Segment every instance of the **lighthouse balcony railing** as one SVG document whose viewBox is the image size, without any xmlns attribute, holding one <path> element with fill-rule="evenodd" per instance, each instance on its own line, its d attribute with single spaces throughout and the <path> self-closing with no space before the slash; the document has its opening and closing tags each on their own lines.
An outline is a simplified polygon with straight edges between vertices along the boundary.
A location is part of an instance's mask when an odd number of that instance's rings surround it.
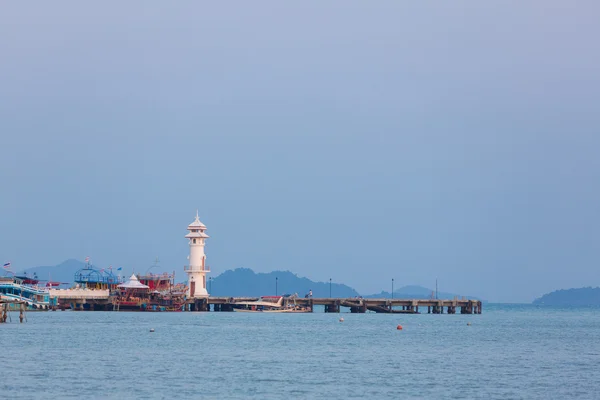
<svg viewBox="0 0 600 400">
<path fill-rule="evenodd" d="M 184 267 L 184 271 L 194 271 L 211 272 L 209 266 L 203 266 L 205 267 L 199 266 L 195 266 L 185 265 Z"/>
</svg>

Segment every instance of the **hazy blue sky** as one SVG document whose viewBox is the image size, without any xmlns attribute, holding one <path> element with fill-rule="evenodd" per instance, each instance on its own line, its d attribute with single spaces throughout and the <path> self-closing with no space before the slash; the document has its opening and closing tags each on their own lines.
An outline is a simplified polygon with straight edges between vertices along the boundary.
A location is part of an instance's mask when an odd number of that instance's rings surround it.
<svg viewBox="0 0 600 400">
<path fill-rule="evenodd" d="M 0 2 L 0 258 L 18 269 L 90 256 L 97 265 L 144 269 L 159 255 L 163 268 L 183 274 L 188 248 L 184 235 L 198 208 L 211 236 L 207 246 L 208 261 L 215 273 L 239 266 L 264 271 L 287 269 L 309 278 L 347 283 L 364 294 L 390 288 L 390 282 L 433 286 L 437 276 L 442 290 L 478 295 L 494 301 L 529 301 L 551 289 L 600 285 L 600 10 L 598 1 L 488 1 L 482 2 L 320 1 L 204 2 L 196 1 Z"/>
</svg>

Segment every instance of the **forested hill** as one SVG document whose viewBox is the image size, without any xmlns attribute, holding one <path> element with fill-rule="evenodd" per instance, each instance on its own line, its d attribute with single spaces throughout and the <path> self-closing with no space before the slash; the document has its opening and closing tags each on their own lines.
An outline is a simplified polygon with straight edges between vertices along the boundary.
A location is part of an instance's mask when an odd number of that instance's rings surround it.
<svg viewBox="0 0 600 400">
<path fill-rule="evenodd" d="M 600 287 L 593 288 L 591 287 L 584 287 L 586 288 L 567 289 L 554 291 L 546 294 L 539 298 L 533 301 L 533 304 L 540 305 L 571 306 L 600 306 Z"/>
<path fill-rule="evenodd" d="M 292 294 L 297 293 L 300 297 L 304 297 L 311 289 L 314 297 L 329 297 L 330 291 L 330 282 L 316 282 L 304 277 L 299 277 L 293 273 L 288 271 L 275 271 L 267 273 L 256 273 L 250 269 L 244 268 L 238 268 L 238 269 L 226 271 L 213 279 L 209 284 L 209 291 L 212 296 L 259 296 L 280 294 Z M 334 297 L 354 297 L 360 295 L 354 289 L 346 285 L 338 283 L 331 283 L 331 295 Z"/>
</svg>

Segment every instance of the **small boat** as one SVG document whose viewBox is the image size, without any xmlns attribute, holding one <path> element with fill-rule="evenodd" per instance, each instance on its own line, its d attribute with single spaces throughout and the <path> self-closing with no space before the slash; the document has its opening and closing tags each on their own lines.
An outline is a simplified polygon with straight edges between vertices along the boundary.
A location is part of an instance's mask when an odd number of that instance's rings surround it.
<svg viewBox="0 0 600 400">
<path fill-rule="evenodd" d="M 311 312 L 310 308 L 300 306 L 296 304 L 295 300 L 298 296 L 295 294 L 290 296 L 261 296 L 257 301 L 240 302 L 235 304 L 233 310 L 237 312 L 264 313 L 306 313 Z"/>
<path fill-rule="evenodd" d="M 310 309 L 303 307 L 299 308 L 293 308 L 271 309 L 266 310 L 260 309 L 256 309 L 238 308 L 234 308 L 233 311 L 236 312 L 259 313 L 307 313 L 311 312 Z"/>
<path fill-rule="evenodd" d="M 311 311 L 309 308 L 305 307 L 298 306 L 296 307 L 287 307 L 282 309 L 274 310 L 268 310 L 262 312 L 271 313 L 310 313 Z"/>
</svg>

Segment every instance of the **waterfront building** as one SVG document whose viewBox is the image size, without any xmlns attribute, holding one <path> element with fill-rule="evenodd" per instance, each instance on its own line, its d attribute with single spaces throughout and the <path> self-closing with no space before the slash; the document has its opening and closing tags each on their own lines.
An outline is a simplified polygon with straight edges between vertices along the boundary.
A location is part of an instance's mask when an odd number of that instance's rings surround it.
<svg viewBox="0 0 600 400">
<path fill-rule="evenodd" d="M 89 260 L 87 260 L 86 265 L 75 273 L 74 280 L 77 288 L 80 288 L 115 291 L 119 284 L 123 283 L 122 279 L 119 275 L 115 275 L 112 270 L 112 267 L 105 269 L 106 268 L 98 269 L 93 267 Z"/>
</svg>

